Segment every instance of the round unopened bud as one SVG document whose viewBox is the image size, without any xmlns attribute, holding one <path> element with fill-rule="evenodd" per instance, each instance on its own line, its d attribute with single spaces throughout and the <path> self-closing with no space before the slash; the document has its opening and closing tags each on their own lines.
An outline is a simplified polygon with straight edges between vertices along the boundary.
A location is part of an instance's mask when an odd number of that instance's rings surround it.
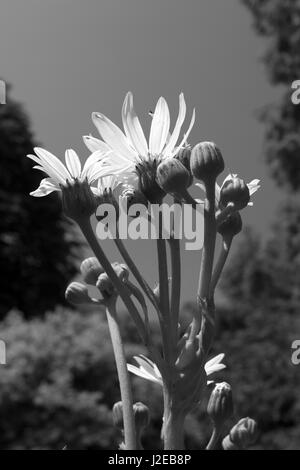
<svg viewBox="0 0 300 470">
<path fill-rule="evenodd" d="M 247 417 L 240 420 L 232 429 L 229 434 L 231 442 L 240 449 L 246 448 L 255 443 L 258 437 L 258 427 L 256 421 L 252 419 Z"/>
<path fill-rule="evenodd" d="M 111 280 L 106 273 L 102 273 L 99 277 L 97 282 L 96 285 L 103 297 L 103 298 L 107 298 L 111 297 L 114 293 L 115 289 L 114 290 L 114 286 Z"/>
<path fill-rule="evenodd" d="M 104 271 L 96 257 L 91 257 L 86 259 L 81 263 L 80 269 L 84 280 L 87 284 L 96 285 L 98 278 Z"/>
<path fill-rule="evenodd" d="M 193 148 L 191 156 L 191 160 L 190 164 L 192 173 L 196 178 L 205 182 L 210 181 L 216 179 L 218 175 L 224 171 L 225 166 L 222 154 L 218 147 L 214 143 L 210 142 L 203 142 L 198 144 Z"/>
<path fill-rule="evenodd" d="M 87 181 L 82 181 L 76 180 L 72 183 L 68 182 L 67 185 L 62 187 L 62 201 L 63 209 L 66 215 L 70 218 L 76 221 L 80 221 L 84 218 L 89 217 L 95 213 L 97 205 L 96 199 Z"/>
<path fill-rule="evenodd" d="M 156 180 L 157 168 L 160 162 L 156 159 L 149 161 L 143 160 L 136 165 L 136 172 L 138 176 L 139 180 L 139 189 L 150 203 L 155 204 L 160 203 L 166 194 L 164 190 L 160 187 Z"/>
<path fill-rule="evenodd" d="M 114 426 L 118 429 L 123 430 L 124 426 L 123 415 L 123 406 L 121 401 L 120 401 L 116 403 L 115 403 L 113 407 L 112 414 L 113 418 L 113 422 Z"/>
<path fill-rule="evenodd" d="M 157 179 L 158 183 L 163 189 L 166 193 L 175 194 L 180 194 L 182 190 L 186 190 L 190 184 L 190 174 L 189 172 L 180 161 L 174 158 L 169 158 L 158 165 L 157 171 Z"/>
<path fill-rule="evenodd" d="M 80 305 L 90 303 L 92 302 L 91 298 L 89 297 L 88 290 L 87 286 L 81 283 L 77 282 L 72 282 L 67 288 L 65 293 L 65 297 L 67 301 L 74 305 Z"/>
<path fill-rule="evenodd" d="M 239 212 L 235 212 L 229 216 L 222 222 L 220 224 L 217 229 L 219 234 L 221 234 L 223 238 L 226 237 L 233 237 L 240 233 L 242 229 L 242 220 L 241 216 Z"/>
<path fill-rule="evenodd" d="M 228 383 L 224 382 L 216 384 L 214 389 L 211 394 L 207 408 L 207 412 L 209 416 L 217 427 L 222 426 L 233 414 L 233 408 L 232 391 L 231 387 Z"/>
<path fill-rule="evenodd" d="M 133 408 L 136 427 L 139 432 L 141 431 L 149 425 L 150 421 L 150 415 L 149 408 L 141 402 L 138 402 L 134 404 Z"/>
<path fill-rule="evenodd" d="M 249 189 L 246 183 L 241 178 L 235 177 L 227 181 L 226 181 L 221 189 L 220 198 L 220 206 L 224 208 L 230 203 L 233 203 L 236 210 L 240 210 L 246 207 L 250 200 L 250 194 Z"/>
<path fill-rule="evenodd" d="M 99 290 L 104 298 L 108 298 L 112 296 L 115 292 L 114 284 L 113 283 L 108 275 L 104 272 L 99 277 L 97 281 L 96 285 Z M 111 265 L 119 279 L 123 282 L 128 280 L 129 276 L 129 271 L 126 265 L 116 262 Z"/>
<path fill-rule="evenodd" d="M 191 148 L 192 147 L 188 146 L 180 149 L 174 158 L 180 161 L 181 164 L 186 168 L 190 175 L 190 179 L 189 186 L 191 186 L 193 182 L 193 176 L 191 170 L 190 164 L 191 156 Z"/>
</svg>

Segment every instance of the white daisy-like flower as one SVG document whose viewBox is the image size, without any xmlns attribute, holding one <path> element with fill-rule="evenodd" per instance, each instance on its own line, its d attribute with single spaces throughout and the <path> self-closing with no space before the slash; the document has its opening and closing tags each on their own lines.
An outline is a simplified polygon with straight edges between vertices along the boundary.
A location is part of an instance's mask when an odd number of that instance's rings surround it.
<svg viewBox="0 0 300 470">
<path fill-rule="evenodd" d="M 156 364 L 146 357 L 142 355 L 138 356 L 135 356 L 134 359 L 137 363 L 138 367 L 131 364 L 127 364 L 127 367 L 130 372 L 146 380 L 162 385 L 162 377 L 160 372 Z M 226 368 L 226 366 L 222 362 L 225 356 L 224 354 L 220 354 L 209 360 L 205 365 L 205 370 L 207 377 Z M 212 381 L 207 381 L 209 385 Z"/>
<path fill-rule="evenodd" d="M 238 177 L 238 175 L 236 174 L 229 174 L 225 179 L 220 187 L 217 183 L 216 186 L 216 207 L 218 207 L 219 206 L 221 191 L 225 184 L 230 180 Z M 260 181 L 259 179 L 254 179 L 256 180 L 253 180 L 249 183 L 247 185 L 249 189 L 250 195 L 251 196 L 255 193 L 261 188 Z M 205 186 L 201 183 L 196 183 L 195 186 L 199 187 L 204 193 L 205 191 Z M 248 204 L 248 206 L 253 206 L 253 202 L 251 200 Z M 205 202 L 202 200 L 197 200 L 197 202 L 201 203 Z"/>
<path fill-rule="evenodd" d="M 93 113 L 92 118 L 103 140 L 102 141 L 91 136 L 83 136 L 84 142 L 91 151 L 100 150 L 105 152 L 112 151 L 106 161 L 110 165 L 113 172 L 117 175 L 134 172 L 137 162 L 144 161 L 150 161 L 156 159 L 163 160 L 167 158 L 174 157 L 179 150 L 184 146 L 193 127 L 195 120 L 195 111 L 194 109 L 189 127 L 182 140 L 178 143 L 181 130 L 183 124 L 186 116 L 186 105 L 183 93 L 179 95 L 179 110 L 178 117 L 173 132 L 170 134 L 170 112 L 166 101 L 162 96 L 158 101 L 152 119 L 150 134 L 148 144 L 138 117 L 134 109 L 133 102 L 133 95 L 129 91 L 125 98 L 122 111 L 122 117 L 124 132 L 109 119 L 105 115 L 98 113 Z"/>
<path fill-rule="evenodd" d="M 53 154 L 42 148 L 36 147 L 34 150 L 37 155 L 26 155 L 38 165 L 33 167 L 45 173 L 49 176 L 42 180 L 37 190 L 30 193 L 33 197 L 43 197 L 55 191 L 59 191 L 74 181 L 81 182 L 87 182 L 89 186 L 100 178 L 109 174 L 108 168 L 103 164 L 102 160 L 105 154 L 101 151 L 94 152 L 86 161 L 83 167 L 77 154 L 74 150 L 70 149 L 65 152 L 65 165 Z"/>
</svg>

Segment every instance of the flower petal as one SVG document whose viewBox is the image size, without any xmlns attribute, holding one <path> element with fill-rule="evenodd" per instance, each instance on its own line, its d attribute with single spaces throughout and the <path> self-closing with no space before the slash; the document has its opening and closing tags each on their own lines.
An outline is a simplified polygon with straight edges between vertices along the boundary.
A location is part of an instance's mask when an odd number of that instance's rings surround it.
<svg viewBox="0 0 300 470">
<path fill-rule="evenodd" d="M 99 113 L 93 113 L 92 117 L 93 121 L 99 132 L 104 141 L 114 150 L 123 157 L 133 162 L 138 155 L 134 149 L 130 147 L 126 138 L 122 131 L 111 121 L 105 116 Z"/>
<path fill-rule="evenodd" d="M 31 196 L 38 197 L 43 197 L 55 191 L 60 191 L 59 187 L 50 179 L 52 178 L 44 178 L 40 183 L 39 187 L 34 191 L 30 193 Z"/>
<path fill-rule="evenodd" d="M 93 153 L 99 150 L 101 151 L 102 150 L 103 152 L 108 151 L 109 147 L 106 143 L 101 140 L 94 137 L 90 135 L 85 135 L 87 136 L 83 136 L 83 140 L 88 149 Z"/>
<path fill-rule="evenodd" d="M 83 181 L 87 176 L 93 166 L 100 162 L 112 152 L 111 150 L 104 152 L 102 151 L 104 150 L 98 150 L 91 154 L 87 159 L 84 165 L 81 176 L 81 177 Z M 106 149 L 109 149 L 108 145 Z"/>
<path fill-rule="evenodd" d="M 195 123 L 195 110 L 194 108 L 190 124 L 188 129 L 178 147 L 173 152 L 173 156 L 185 145 L 190 134 L 192 130 Z"/>
<path fill-rule="evenodd" d="M 170 125 L 170 115 L 168 106 L 166 101 L 162 96 L 158 101 L 156 107 L 153 117 L 151 126 L 149 144 L 149 151 L 152 156 L 155 156 L 160 154 L 166 143 L 168 137 Z"/>
<path fill-rule="evenodd" d="M 52 178 L 56 181 L 61 184 L 65 184 L 65 179 L 60 176 L 60 175 L 48 162 L 41 159 L 35 155 L 28 154 L 27 157 L 37 163 L 39 167 L 44 169 L 43 171 Z"/>
<path fill-rule="evenodd" d="M 42 148 L 36 147 L 34 149 L 35 152 L 41 160 L 43 164 L 45 164 L 51 167 L 57 174 L 62 180 L 64 182 L 68 179 L 70 178 L 70 174 L 66 168 L 60 160 L 54 155 L 48 151 Z"/>
<path fill-rule="evenodd" d="M 155 383 L 161 383 L 160 380 L 149 374 L 145 371 L 133 365 L 129 364 L 127 364 L 127 367 L 130 372 L 140 377 Z"/>
<path fill-rule="evenodd" d="M 178 116 L 173 132 L 170 137 L 166 147 L 163 153 L 166 157 L 171 155 L 177 143 L 180 134 L 181 128 L 185 119 L 186 113 L 186 105 L 183 92 L 179 96 L 179 111 Z"/>
<path fill-rule="evenodd" d="M 67 168 L 73 178 L 79 178 L 81 174 L 81 163 L 79 158 L 76 152 L 72 149 L 68 149 L 65 153 L 65 159 Z"/>
<path fill-rule="evenodd" d="M 146 158 L 148 154 L 148 147 L 146 139 L 144 133 L 137 115 L 134 109 L 133 102 L 133 96 L 130 91 L 126 96 L 124 102 L 122 112 L 122 117 L 124 129 L 126 134 L 132 145 L 136 150 L 139 155 Z"/>
</svg>

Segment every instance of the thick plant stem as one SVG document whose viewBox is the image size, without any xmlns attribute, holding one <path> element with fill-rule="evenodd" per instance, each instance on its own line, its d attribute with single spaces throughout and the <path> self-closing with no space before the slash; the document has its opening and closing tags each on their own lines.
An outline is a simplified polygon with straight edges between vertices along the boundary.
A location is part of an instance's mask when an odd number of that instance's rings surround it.
<svg viewBox="0 0 300 470">
<path fill-rule="evenodd" d="M 78 224 L 82 232 L 94 253 L 99 262 L 111 280 L 122 299 L 129 312 L 134 320 L 142 339 L 147 346 L 149 340 L 145 326 L 135 305 L 131 299 L 127 288 L 125 284 L 119 279 L 102 249 L 97 240 L 91 226 L 90 220 L 89 218 L 85 218 L 77 221 Z"/>
<path fill-rule="evenodd" d="M 216 237 L 216 228 L 215 205 L 215 179 L 213 179 L 205 183 L 206 191 L 206 198 L 204 212 L 204 242 L 202 256 L 199 279 L 198 292 L 197 294 L 199 299 L 204 299 L 208 298 L 212 274 Z"/>
<path fill-rule="evenodd" d="M 121 397 L 123 408 L 123 416 L 124 430 L 125 446 L 126 450 L 133 450 L 137 449 L 135 422 L 133 408 L 133 403 L 131 387 L 125 354 L 118 322 L 116 308 L 116 298 L 111 301 L 109 301 L 106 310 L 106 314 L 111 338 L 115 359 L 120 387 Z"/>
<path fill-rule="evenodd" d="M 181 289 L 181 267 L 180 244 L 180 240 L 171 237 L 169 244 L 170 244 L 171 256 L 172 281 L 171 298 L 171 319 L 173 328 L 175 345 L 178 339 L 177 336 L 179 316 L 180 305 Z"/>
<path fill-rule="evenodd" d="M 215 205 L 215 177 L 210 180 L 205 182 L 206 193 L 206 197 L 204 211 L 204 241 L 200 268 L 199 281 L 197 295 L 197 302 L 199 310 L 202 312 L 203 306 L 203 301 L 207 301 L 209 297 L 211 280 L 213 267 L 216 238 L 216 228 Z M 199 333 L 200 325 L 200 316 L 194 320 L 193 329 L 195 335 Z M 202 317 L 202 327 L 207 321 Z"/>
<path fill-rule="evenodd" d="M 220 278 L 228 257 L 230 250 L 233 238 L 232 236 L 227 236 L 229 237 L 224 237 L 222 241 L 222 246 L 220 254 L 212 275 L 210 290 L 210 297 L 212 298 L 217 285 Z"/>
<path fill-rule="evenodd" d="M 159 237 L 157 240 L 158 270 L 159 270 L 159 301 L 160 309 L 162 316 L 161 323 L 160 321 L 163 339 L 163 347 L 165 359 L 170 363 L 172 355 L 172 341 L 170 341 L 170 334 L 171 329 L 170 318 L 169 286 L 168 270 L 167 257 L 166 244 L 165 239 L 162 238 L 162 229 L 163 223 L 162 219 L 162 215 L 160 212 L 159 219 Z"/>
<path fill-rule="evenodd" d="M 180 411 L 172 406 L 172 400 L 167 390 L 164 394 L 164 415 L 163 428 L 164 450 L 184 450 L 184 427 L 185 415 Z"/>
<path fill-rule="evenodd" d="M 219 430 L 215 427 L 214 426 L 213 432 L 211 436 L 210 440 L 206 448 L 206 450 L 216 450 L 216 447 L 218 444 L 219 439 L 220 435 L 220 430 Z"/>
</svg>

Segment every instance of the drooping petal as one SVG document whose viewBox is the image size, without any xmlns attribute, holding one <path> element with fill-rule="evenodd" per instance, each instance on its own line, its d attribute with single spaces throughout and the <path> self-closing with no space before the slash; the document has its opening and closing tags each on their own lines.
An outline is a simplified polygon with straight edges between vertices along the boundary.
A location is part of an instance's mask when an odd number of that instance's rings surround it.
<svg viewBox="0 0 300 470">
<path fill-rule="evenodd" d="M 166 143 L 168 137 L 170 126 L 170 115 L 168 106 L 166 101 L 162 96 L 158 101 L 156 107 L 153 117 L 151 126 L 149 142 L 149 151 L 152 156 L 155 156 L 160 154 Z"/>
<path fill-rule="evenodd" d="M 179 97 L 179 111 L 178 116 L 173 132 L 170 137 L 164 150 L 163 153 L 166 157 L 171 155 L 177 143 L 180 134 L 181 128 L 185 119 L 186 113 L 186 105 L 183 92 L 181 93 Z"/>
<path fill-rule="evenodd" d="M 132 145 L 136 150 L 139 155 L 146 158 L 148 154 L 148 147 L 146 139 L 144 133 L 137 115 L 134 109 L 132 92 L 128 92 L 126 96 L 124 102 L 122 112 L 122 117 L 124 129 L 126 134 Z"/>
<path fill-rule="evenodd" d="M 65 159 L 67 168 L 73 178 L 79 178 L 81 174 L 81 163 L 79 158 L 76 152 L 72 149 L 68 149 L 65 153 Z"/>
<path fill-rule="evenodd" d="M 178 146 L 175 150 L 173 150 L 172 156 L 176 155 L 177 152 L 185 145 L 190 134 L 192 130 L 195 123 L 195 110 L 194 108 L 192 115 L 192 116 L 189 127 L 182 140 Z"/>
<path fill-rule="evenodd" d="M 51 178 L 44 178 L 40 183 L 39 187 L 34 191 L 30 193 L 31 196 L 38 197 L 43 197 L 55 191 L 60 191 L 60 188 L 55 184 Z"/>
<path fill-rule="evenodd" d="M 104 141 L 114 150 L 123 157 L 133 162 L 138 155 L 134 149 L 130 147 L 126 138 L 122 131 L 111 121 L 105 116 L 99 113 L 93 113 L 92 117 L 93 121 L 99 132 Z"/>
</svg>

